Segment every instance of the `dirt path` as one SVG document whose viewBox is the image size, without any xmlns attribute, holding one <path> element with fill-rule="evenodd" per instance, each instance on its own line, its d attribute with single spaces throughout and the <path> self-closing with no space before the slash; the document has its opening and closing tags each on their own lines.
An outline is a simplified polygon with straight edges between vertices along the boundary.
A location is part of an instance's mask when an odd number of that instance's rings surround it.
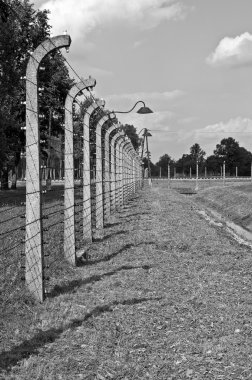
<svg viewBox="0 0 252 380">
<path fill-rule="evenodd" d="M 93 244 L 89 251 L 89 260 L 77 268 L 69 270 L 69 274 L 55 287 L 53 297 L 39 308 L 27 338 L 14 346 L 10 343 L 5 353 L 0 354 L 0 365 L 3 375 L 0 379 L 84 379 L 88 380 L 121 379 L 127 380 L 140 379 L 199 379 L 252 379 L 252 314 L 251 281 L 252 255 L 249 249 L 240 245 L 216 226 L 211 226 L 195 212 L 196 206 L 190 198 L 155 186 L 151 189 L 145 189 L 137 199 L 133 200 L 111 220 L 111 224 L 105 229 L 105 240 Z"/>
</svg>

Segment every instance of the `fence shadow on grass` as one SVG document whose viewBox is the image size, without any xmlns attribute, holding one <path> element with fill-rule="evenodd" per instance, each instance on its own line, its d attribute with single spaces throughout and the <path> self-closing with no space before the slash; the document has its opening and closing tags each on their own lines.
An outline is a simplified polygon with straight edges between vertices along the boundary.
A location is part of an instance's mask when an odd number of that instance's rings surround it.
<svg viewBox="0 0 252 380">
<path fill-rule="evenodd" d="M 118 235 L 124 234 L 128 231 L 122 230 L 118 231 L 117 231 L 105 236 L 101 238 L 93 238 L 93 242 L 101 242 L 106 240 L 110 238 L 111 237 Z"/>
<path fill-rule="evenodd" d="M 152 213 L 148 212 L 140 212 L 138 213 L 134 213 L 132 214 L 119 216 L 120 219 L 130 218 L 130 217 L 145 215 L 149 215 Z"/>
<path fill-rule="evenodd" d="M 156 245 L 156 242 L 152 241 L 148 242 L 144 242 L 136 244 L 130 243 L 127 244 L 121 248 L 117 251 L 110 254 L 101 258 L 96 259 L 94 260 L 90 260 L 83 257 L 89 257 L 89 252 L 87 251 L 81 256 L 78 259 L 77 265 L 80 266 L 85 266 L 97 264 L 99 263 L 108 261 L 115 257 L 126 250 L 131 248 L 133 247 L 137 247 L 141 245 Z"/>
<path fill-rule="evenodd" d="M 49 296 L 47 297 L 52 298 L 69 292 L 71 293 L 75 293 L 77 289 L 83 285 L 91 284 L 95 282 L 101 281 L 103 278 L 112 276 L 115 274 L 124 270 L 141 269 L 148 270 L 154 266 L 149 264 L 144 264 L 142 265 L 137 266 L 129 265 L 124 265 L 114 270 L 98 275 L 94 275 L 89 277 L 85 279 L 79 279 L 71 281 L 66 284 L 62 285 L 56 285 L 52 290 Z"/>
<path fill-rule="evenodd" d="M 83 256 L 79 257 L 78 260 L 77 265 L 80 266 L 84 266 L 97 264 L 101 262 L 105 262 L 110 260 L 129 248 L 134 247 L 134 244 L 127 244 L 117 251 L 110 254 L 101 258 L 93 260 L 89 260 L 83 259 Z M 88 251 L 84 253 L 85 256 L 89 256 Z"/>
<path fill-rule="evenodd" d="M 54 328 L 39 332 L 35 335 L 30 340 L 26 340 L 19 345 L 8 351 L 0 353 L 0 370 L 10 372 L 13 366 L 17 365 L 20 360 L 26 359 L 32 355 L 36 355 L 39 353 L 39 349 L 49 343 L 53 343 L 63 332 L 69 329 L 73 330 L 81 325 L 85 322 L 92 317 L 96 317 L 108 312 L 113 312 L 113 307 L 120 305 L 131 305 L 138 304 L 150 301 L 158 301 L 162 299 L 162 297 L 150 298 L 138 298 L 128 299 L 120 301 L 115 301 L 109 304 L 95 307 L 91 312 L 86 314 L 83 318 L 79 319 L 75 319 L 63 327 L 58 329 Z"/>
<path fill-rule="evenodd" d="M 109 228 L 114 227 L 122 224 L 118 222 L 115 223 L 105 223 L 107 224 L 103 227 L 105 228 Z"/>
</svg>

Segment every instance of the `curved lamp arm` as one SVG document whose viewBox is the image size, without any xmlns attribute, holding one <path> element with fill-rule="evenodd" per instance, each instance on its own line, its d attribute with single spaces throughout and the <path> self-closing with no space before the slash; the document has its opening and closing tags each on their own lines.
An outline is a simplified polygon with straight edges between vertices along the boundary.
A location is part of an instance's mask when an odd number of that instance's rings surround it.
<svg viewBox="0 0 252 380">
<path fill-rule="evenodd" d="M 144 106 L 140 108 L 137 112 L 137 113 L 144 114 L 153 113 L 153 112 L 148 106 L 147 108 L 144 102 L 140 100 L 141 101 L 137 101 L 133 107 L 128 111 L 112 111 L 115 113 L 129 113 L 135 108 L 137 104 L 142 103 L 143 105 Z"/>
</svg>

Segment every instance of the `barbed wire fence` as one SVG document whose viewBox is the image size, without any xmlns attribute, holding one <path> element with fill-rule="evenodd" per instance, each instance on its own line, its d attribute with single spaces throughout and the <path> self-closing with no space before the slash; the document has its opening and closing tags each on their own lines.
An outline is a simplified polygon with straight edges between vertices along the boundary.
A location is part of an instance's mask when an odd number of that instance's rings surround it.
<svg viewBox="0 0 252 380">
<path fill-rule="evenodd" d="M 0 207 L 0 283 L 2 310 L 13 309 L 15 302 L 19 302 L 24 294 L 26 298 L 25 307 L 30 308 L 35 300 L 42 302 L 52 294 L 57 284 L 57 278 L 60 267 L 71 268 L 77 265 L 79 258 L 85 255 L 86 250 L 94 240 L 103 238 L 104 225 L 109 222 L 110 215 L 121 207 L 138 190 L 143 186 L 141 162 L 131 143 L 120 129 L 120 125 L 114 115 L 109 115 L 104 109 L 104 101 L 95 99 L 91 94 L 92 104 L 87 108 L 82 122 L 81 134 L 74 134 L 74 102 L 79 94 L 87 99 L 96 83 L 93 78 L 82 79 L 69 90 L 64 106 L 64 125 L 63 164 L 58 175 L 63 181 L 49 183 L 47 180 L 56 177 L 51 164 L 43 162 L 41 155 L 40 120 L 44 119 L 38 108 L 43 100 L 43 93 L 50 89 L 39 89 L 37 74 L 42 67 L 41 62 L 46 55 L 63 47 L 69 48 L 71 41 L 70 36 L 63 35 L 46 39 L 30 56 L 26 74 L 26 99 L 25 103 L 26 111 L 26 186 L 17 189 L 17 200 L 13 194 L 11 202 L 7 193 L 1 194 Z M 83 153 L 77 173 L 74 161 L 74 139 L 77 139 Z M 97 109 L 100 117 L 95 127 L 91 125 L 90 120 Z M 89 92 L 87 97 L 83 91 Z"/>
</svg>

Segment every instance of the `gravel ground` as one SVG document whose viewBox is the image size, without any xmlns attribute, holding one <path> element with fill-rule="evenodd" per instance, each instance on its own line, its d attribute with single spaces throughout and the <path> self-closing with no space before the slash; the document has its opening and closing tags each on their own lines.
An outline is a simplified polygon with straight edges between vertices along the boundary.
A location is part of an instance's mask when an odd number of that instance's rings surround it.
<svg viewBox="0 0 252 380">
<path fill-rule="evenodd" d="M 0 357 L 0 379 L 84 379 L 88 380 L 121 379 L 127 380 L 142 379 L 178 380 L 183 379 L 222 379 L 227 380 L 252 379 L 252 312 L 251 279 L 252 258 L 250 248 L 240 245 L 219 227 L 210 225 L 195 212 L 198 207 L 192 197 L 154 185 L 142 191 L 110 220 L 110 224 L 106 226 L 104 240 L 95 242 L 88 250 L 88 260 L 81 260 L 78 267 L 57 273 L 58 280 L 50 296 L 43 305 L 27 304 L 27 323 L 23 317 L 20 327 L 17 321 L 9 326 L 10 335 L 2 341 Z"/>
</svg>

